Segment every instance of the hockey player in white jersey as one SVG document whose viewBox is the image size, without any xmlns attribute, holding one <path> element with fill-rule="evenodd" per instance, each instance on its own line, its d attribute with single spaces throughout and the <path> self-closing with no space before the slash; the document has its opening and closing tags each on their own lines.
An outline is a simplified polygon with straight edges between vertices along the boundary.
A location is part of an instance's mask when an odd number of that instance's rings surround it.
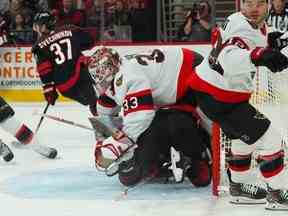
<svg viewBox="0 0 288 216">
<path fill-rule="evenodd" d="M 284 153 L 281 147 L 281 135 L 274 124 L 265 116 L 258 111 L 249 103 L 249 99 L 253 91 L 253 79 L 258 71 L 258 66 L 265 66 L 273 72 L 279 72 L 288 67 L 288 58 L 277 49 L 272 49 L 267 42 L 267 28 L 264 21 L 268 10 L 268 0 L 244 0 L 242 11 L 229 16 L 222 29 L 214 32 L 216 37 L 213 40 L 213 49 L 210 56 L 206 57 L 203 61 L 197 68 L 191 80 L 191 86 L 195 91 L 197 104 L 208 117 L 219 124 L 224 132 L 232 139 L 240 139 L 239 142 L 232 143 L 232 158 L 229 162 L 229 167 L 231 174 L 230 192 L 231 196 L 231 202 L 240 203 L 263 203 L 267 202 L 266 209 L 288 210 L 288 176 L 284 169 L 283 158 Z M 264 189 L 252 184 L 246 182 L 251 173 L 250 172 L 251 155 L 256 148 L 261 149 L 260 156 L 261 162 L 259 166 L 263 177 L 268 186 L 267 195 Z"/>
<path fill-rule="evenodd" d="M 46 146 L 40 144 L 38 139 L 34 135 L 33 131 L 24 123 L 20 122 L 15 116 L 15 113 L 12 107 L 0 96 L 0 128 L 9 133 L 16 138 L 17 141 L 12 142 L 15 148 L 19 148 L 27 146 L 32 148 L 36 152 L 48 158 L 53 159 L 57 156 L 57 150 L 53 148 Z M 14 156 L 10 148 L 0 140 L 0 156 L 2 156 L 3 160 L 7 162 L 12 160 Z"/>
<path fill-rule="evenodd" d="M 195 105 L 188 84 L 195 67 L 202 61 L 203 57 L 195 52 L 190 50 L 173 47 L 161 50 L 157 49 L 145 53 L 129 55 L 121 58 L 115 50 L 109 49 L 104 47 L 97 50 L 93 56 L 89 65 L 89 71 L 95 81 L 99 97 L 97 107 L 98 115 L 103 117 L 107 116 L 107 123 L 113 115 L 118 113 L 119 107 L 123 107 L 123 124 L 121 136 L 111 137 L 97 143 L 96 152 L 96 164 L 100 166 L 106 166 L 111 161 L 116 159 L 131 146 L 137 143 L 137 147 L 129 160 L 122 162 L 119 166 L 119 179 L 122 184 L 130 186 L 155 173 L 153 169 L 157 163 L 160 155 L 168 151 L 171 145 L 189 157 L 195 159 L 191 165 L 186 171 L 186 175 L 195 186 L 205 186 L 209 184 L 211 179 L 211 173 L 207 158 L 201 157 L 202 153 L 206 151 L 207 145 L 202 139 L 197 126 L 197 122 L 190 112 L 194 113 Z M 110 127 L 113 128 L 112 122 Z"/>
</svg>

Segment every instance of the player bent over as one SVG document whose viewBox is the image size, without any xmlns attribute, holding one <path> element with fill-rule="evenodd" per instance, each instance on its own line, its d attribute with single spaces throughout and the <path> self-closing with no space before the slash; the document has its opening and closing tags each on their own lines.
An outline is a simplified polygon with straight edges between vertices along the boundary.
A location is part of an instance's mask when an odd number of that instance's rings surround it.
<svg viewBox="0 0 288 216">
<path fill-rule="evenodd" d="M 81 52 L 92 47 L 94 43 L 94 41 L 88 33 L 75 26 L 66 26 L 55 29 L 55 17 L 48 12 L 41 12 L 36 14 L 33 23 L 33 30 L 38 33 L 39 39 L 33 46 L 32 51 L 35 57 L 37 66 L 37 71 L 43 84 L 43 90 L 46 101 L 53 106 L 58 98 L 58 91 L 64 96 L 85 105 L 89 105 L 90 110 L 93 115 L 96 111 L 96 100 L 97 100 L 93 86 L 93 83 L 87 69 L 87 59 Z"/>
<path fill-rule="evenodd" d="M 0 124 L 1 128 L 12 135 L 16 138 L 18 142 L 13 142 L 14 146 L 17 147 L 29 146 L 36 152 L 48 158 L 54 159 L 57 155 L 57 150 L 40 144 L 37 137 L 33 137 L 34 135 L 31 129 L 25 124 L 20 122 L 16 119 L 14 109 L 0 96 Z M 13 154 L 10 148 L 6 145 L 0 140 L 0 154 L 5 161 L 9 161 L 13 159 Z"/>
<path fill-rule="evenodd" d="M 197 67 L 196 73 L 193 73 L 190 85 L 195 91 L 197 103 L 203 112 L 212 120 L 218 123 L 227 136 L 232 139 L 239 139 L 239 141 L 232 143 L 232 158 L 229 162 L 229 167 L 231 174 L 230 192 L 231 196 L 231 202 L 238 203 L 267 203 L 266 209 L 284 210 L 288 210 L 288 177 L 283 165 L 284 153 L 281 144 L 281 135 L 276 126 L 265 116 L 253 107 L 249 102 L 250 97 L 254 90 L 253 85 L 253 80 L 257 73 L 259 73 L 258 66 L 265 66 L 273 72 L 278 72 L 288 67 L 288 59 L 277 49 L 270 48 L 267 42 L 267 28 L 265 20 L 268 9 L 268 0 L 244 0 L 244 5 L 241 12 L 235 13 L 229 16 L 222 29 L 217 32 L 214 32 L 213 49 L 209 57 L 205 58 L 201 64 Z M 267 192 L 262 188 L 248 182 L 251 176 L 251 155 L 256 149 L 260 149 L 260 170 L 264 179 L 267 184 Z"/>
<path fill-rule="evenodd" d="M 119 107 L 123 108 L 123 122 L 122 131 L 104 140 L 98 139 L 95 152 L 96 164 L 105 168 L 116 159 L 127 156 L 119 165 L 119 179 L 123 184 L 128 186 L 135 185 L 143 179 L 155 176 L 161 155 L 170 155 L 170 147 L 173 146 L 175 151 L 180 151 L 192 160 L 186 168 L 185 174 L 195 186 L 207 186 L 210 182 L 211 172 L 205 152 L 208 145 L 200 139 L 195 119 L 192 115 L 195 110 L 195 105 L 187 82 L 194 71 L 195 66 L 201 62 L 203 57 L 197 53 L 187 49 L 177 48 L 167 48 L 163 50 L 156 49 L 143 53 L 129 55 L 121 58 L 115 50 L 103 47 L 97 50 L 92 57 L 89 67 L 89 72 L 95 81 L 97 91 L 100 96 L 97 103 L 97 110 L 100 119 L 112 128 L 114 127 L 112 117 L 119 112 Z M 173 106 L 187 111 L 177 111 Z M 170 109 L 158 109 L 169 106 Z M 177 180 L 181 181 L 182 177 L 180 176 Z"/>
</svg>

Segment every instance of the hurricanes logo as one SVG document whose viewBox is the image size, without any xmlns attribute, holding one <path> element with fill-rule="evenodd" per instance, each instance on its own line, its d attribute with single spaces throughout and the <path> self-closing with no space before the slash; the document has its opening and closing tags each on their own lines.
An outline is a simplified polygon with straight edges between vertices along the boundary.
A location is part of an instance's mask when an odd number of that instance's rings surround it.
<svg viewBox="0 0 288 216">
<path fill-rule="evenodd" d="M 118 87 L 122 85 L 123 81 L 123 75 L 121 75 L 116 81 L 116 86 L 118 86 Z"/>
</svg>

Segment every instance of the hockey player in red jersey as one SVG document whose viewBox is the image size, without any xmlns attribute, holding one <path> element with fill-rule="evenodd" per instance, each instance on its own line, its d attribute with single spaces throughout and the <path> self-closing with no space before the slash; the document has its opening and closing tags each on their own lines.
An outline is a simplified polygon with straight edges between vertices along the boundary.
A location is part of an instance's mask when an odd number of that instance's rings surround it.
<svg viewBox="0 0 288 216">
<path fill-rule="evenodd" d="M 30 147 L 36 152 L 48 158 L 52 159 L 56 158 L 57 154 L 57 150 L 53 148 L 41 145 L 39 141 L 30 128 L 25 124 L 21 122 L 15 117 L 15 113 L 12 107 L 0 96 L 0 125 L 1 129 L 2 129 L 10 134 L 15 137 L 17 141 L 13 142 L 14 147 L 23 147 L 25 146 Z M 0 156 L 6 161 L 12 160 L 14 156 L 10 148 L 0 140 Z"/>
<path fill-rule="evenodd" d="M 107 167 L 111 161 L 121 157 L 122 153 L 128 150 L 125 155 L 131 155 L 119 164 L 119 178 L 121 183 L 128 186 L 133 185 L 155 173 L 155 167 L 161 154 L 167 155 L 171 146 L 193 160 L 185 170 L 185 174 L 195 186 L 205 186 L 210 183 L 211 175 L 210 167 L 208 163 L 207 155 L 204 157 L 207 147 L 207 142 L 202 141 L 196 118 L 192 116 L 195 111 L 195 105 L 188 84 L 195 67 L 202 61 L 203 57 L 197 53 L 187 49 L 172 47 L 161 50 L 157 49 L 144 53 L 128 55 L 121 58 L 116 51 L 108 48 L 102 47 L 95 52 L 91 59 L 89 71 L 95 82 L 99 96 L 97 107 L 99 117 L 113 129 L 112 117 L 119 112 L 119 108 L 123 108 L 123 125 L 120 133 L 97 142 L 95 154 L 97 166 Z M 175 176 L 180 182 L 182 177 Z"/>
<path fill-rule="evenodd" d="M 207 56 L 192 75 L 191 86 L 195 91 L 197 103 L 203 112 L 212 120 L 218 123 L 229 138 L 240 140 L 232 143 L 232 157 L 229 161 L 229 170 L 231 174 L 230 191 L 232 203 L 267 203 L 266 209 L 288 210 L 288 177 L 283 164 L 284 154 L 281 144 L 281 135 L 276 126 L 265 116 L 257 110 L 249 103 L 249 99 L 253 91 L 253 79 L 259 71 L 258 67 L 263 66 L 269 69 L 274 73 L 279 72 L 288 67 L 288 59 L 275 47 L 271 48 L 267 42 L 267 28 L 265 21 L 268 9 L 268 0 L 244 0 L 241 12 L 235 13 L 228 17 L 223 28 L 219 29 L 213 41 L 213 48 L 210 56 Z M 264 189 L 248 182 L 251 177 L 251 170 L 250 166 L 252 153 L 257 149 L 260 149 L 260 170 L 264 179 L 267 184 L 267 195 Z"/>
<path fill-rule="evenodd" d="M 93 115 L 96 111 L 96 97 L 92 81 L 87 70 L 87 59 L 81 52 L 88 49 L 93 46 L 94 42 L 90 34 L 74 26 L 66 26 L 55 29 L 55 18 L 48 12 L 41 12 L 36 14 L 34 19 L 33 30 L 38 33 L 39 38 L 33 47 L 32 51 L 35 57 L 37 65 L 37 71 L 43 84 L 43 90 L 46 101 L 53 106 L 58 98 L 58 92 L 59 92 L 66 97 L 74 100 L 84 105 L 88 105 Z"/>
</svg>

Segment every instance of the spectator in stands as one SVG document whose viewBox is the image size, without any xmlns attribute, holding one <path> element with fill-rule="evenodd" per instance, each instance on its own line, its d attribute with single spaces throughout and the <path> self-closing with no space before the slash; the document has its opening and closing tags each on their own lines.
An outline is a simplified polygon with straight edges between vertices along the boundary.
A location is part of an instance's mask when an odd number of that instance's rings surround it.
<svg viewBox="0 0 288 216">
<path fill-rule="evenodd" d="M 7 23 L 7 19 L 1 12 L 0 15 L 0 33 L 4 32 L 6 33 L 9 29 L 9 24 Z"/>
<path fill-rule="evenodd" d="M 48 5 L 48 9 L 51 10 L 52 13 L 54 9 L 59 10 L 63 8 L 62 0 L 47 0 Z"/>
<path fill-rule="evenodd" d="M 48 10 L 48 1 L 46 0 L 26 0 L 25 3 L 25 5 L 29 8 L 35 13 L 37 13 L 39 11 L 44 11 Z"/>
<path fill-rule="evenodd" d="M 130 3 L 131 22 L 132 30 L 132 40 L 133 42 L 137 42 L 154 41 L 155 39 L 155 32 L 154 27 L 156 22 L 154 10 L 151 10 L 146 4 L 145 5 L 143 0 L 131 0 Z M 148 5 L 148 1 L 144 1 L 147 2 Z M 155 2 L 157 1 L 152 1 Z"/>
<path fill-rule="evenodd" d="M 0 13 L 3 13 L 9 9 L 9 4 L 10 0 L 1 0 L 0 3 Z"/>
<path fill-rule="evenodd" d="M 11 19 L 16 16 L 16 15 L 20 13 L 23 14 L 23 15 L 25 19 L 25 24 L 32 26 L 32 17 L 34 16 L 34 12 L 28 7 L 27 8 L 26 4 L 24 0 L 10 0 L 9 8 L 8 11 L 5 12 L 5 16 L 8 18 L 7 22 L 10 23 L 11 23 Z"/>
<path fill-rule="evenodd" d="M 115 6 L 111 15 L 111 19 L 110 28 L 105 33 L 106 38 L 103 39 L 118 40 L 131 40 L 131 33 L 130 18 L 130 14 L 128 10 L 127 11 L 127 6 L 123 0 L 118 0 L 115 2 Z"/>
<path fill-rule="evenodd" d="M 288 7 L 284 0 L 272 0 L 271 10 L 270 8 L 269 13 L 267 20 L 267 24 L 272 27 L 273 31 L 276 31 L 284 33 L 285 32 L 288 30 Z"/>
<path fill-rule="evenodd" d="M 212 24 L 211 15 L 212 8 L 208 1 L 204 0 L 200 0 L 199 4 L 195 3 L 193 4 L 192 8 L 188 11 L 184 25 L 181 26 L 178 33 L 178 40 L 183 41 L 200 41 L 198 42 L 210 41 Z"/>
<path fill-rule="evenodd" d="M 32 30 L 25 22 L 25 16 L 24 18 L 23 14 L 20 13 L 13 17 L 12 19 L 11 28 L 11 32 L 13 32 L 14 38 L 16 43 L 32 43 L 33 41 L 33 34 Z"/>
<path fill-rule="evenodd" d="M 67 24 L 72 24 L 81 27 L 85 27 L 86 23 L 86 18 L 84 12 L 85 11 L 79 10 L 77 9 L 75 0 L 64 0 L 62 1 L 63 7 L 62 9 L 55 9 L 52 13 L 56 16 L 56 20 L 57 26 L 61 26 Z"/>
</svg>

